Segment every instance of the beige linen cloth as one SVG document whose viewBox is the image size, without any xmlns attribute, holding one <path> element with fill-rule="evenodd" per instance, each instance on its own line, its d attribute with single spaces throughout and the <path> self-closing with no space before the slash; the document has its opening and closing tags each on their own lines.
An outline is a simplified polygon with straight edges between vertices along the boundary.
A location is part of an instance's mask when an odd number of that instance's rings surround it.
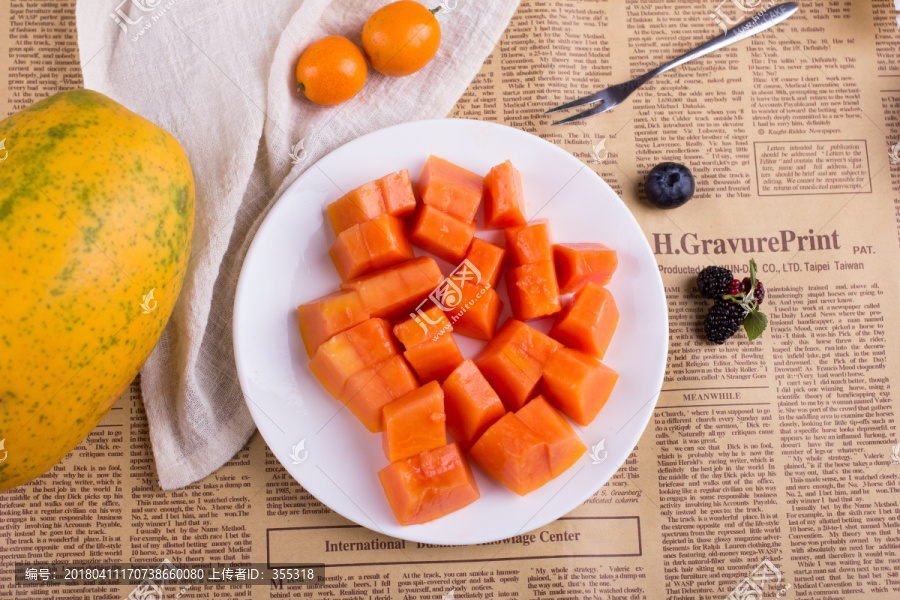
<svg viewBox="0 0 900 600">
<path fill-rule="evenodd" d="M 255 428 L 236 377 L 231 328 L 235 288 L 246 250 L 265 214 L 285 188 L 320 157 L 360 135 L 397 123 L 446 116 L 495 47 L 518 4 L 517 0 L 444 0 L 438 16 L 443 38 L 436 58 L 420 72 L 404 78 L 387 78 L 371 70 L 361 94 L 338 107 L 316 107 L 297 94 L 294 73 L 299 53 L 310 43 L 329 34 L 344 35 L 359 44 L 361 28 L 369 15 L 387 1 L 319 0 L 77 0 L 77 27 L 85 87 L 104 93 L 171 132 L 184 145 L 197 183 L 196 220 L 191 258 L 182 293 L 163 336 L 141 372 L 141 384 L 160 485 L 164 490 L 182 487 L 200 479 L 224 464 L 244 445 Z M 427 7 L 436 8 L 438 0 L 425 0 Z"/>
</svg>

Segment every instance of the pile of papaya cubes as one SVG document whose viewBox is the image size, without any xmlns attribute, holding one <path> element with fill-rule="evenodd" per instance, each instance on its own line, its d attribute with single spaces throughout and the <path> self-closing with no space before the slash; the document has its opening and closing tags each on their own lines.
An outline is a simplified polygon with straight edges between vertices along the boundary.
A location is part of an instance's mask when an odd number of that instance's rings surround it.
<svg viewBox="0 0 900 600">
<path fill-rule="evenodd" d="M 599 414 L 619 375 L 602 362 L 620 317 L 614 299 L 606 287 L 618 265 L 616 252 L 599 243 L 553 244 L 548 220 L 526 221 L 521 175 L 508 159 L 481 176 L 432 155 L 426 162 L 415 188 L 406 169 L 358 187 L 326 207 L 336 238 L 329 252 L 342 282 L 339 290 L 298 307 L 299 328 L 310 360 L 309 367 L 327 391 L 350 410 L 369 431 L 380 433 L 387 464 L 378 474 L 394 516 L 403 525 L 427 522 L 466 506 L 481 497 L 468 460 L 515 493 L 525 495 L 566 471 L 587 451 L 568 419 L 585 427 Z M 475 236 L 478 208 L 483 208 L 484 229 L 504 230 L 505 248 Z M 475 359 L 464 359 L 453 334 L 486 341 Z M 513 316 L 497 327 L 504 304 L 497 287 L 505 270 L 506 297 Z M 525 321 L 553 317 L 548 335 Z M 447 272 L 434 257 L 456 266 Z M 415 256 L 414 245 L 432 255 Z"/>
</svg>

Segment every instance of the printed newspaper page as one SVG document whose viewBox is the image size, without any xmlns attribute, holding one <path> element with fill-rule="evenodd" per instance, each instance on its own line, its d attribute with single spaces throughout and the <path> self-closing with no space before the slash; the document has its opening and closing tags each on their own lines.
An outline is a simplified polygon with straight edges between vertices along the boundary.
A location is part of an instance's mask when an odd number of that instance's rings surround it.
<svg viewBox="0 0 900 600">
<path fill-rule="evenodd" d="M 497 544 L 444 548 L 393 540 L 348 522 L 331 512 L 293 481 L 257 434 L 228 464 L 204 480 L 176 492 L 159 491 L 139 390 L 135 384 L 84 442 L 44 477 L 0 495 L 0 597 L 140 598 L 146 587 L 14 585 L 15 563 L 61 562 L 325 564 L 323 584 L 313 588 L 281 580 L 263 586 L 228 583 L 181 588 L 159 585 L 166 598 L 307 598 L 357 596 L 376 598 L 561 598 L 594 599 L 897 598 L 900 593 L 900 438 L 896 392 L 900 322 L 891 310 L 900 246 L 900 42 L 895 7 L 889 0 L 802 2 L 800 12 L 779 27 L 678 68 L 648 83 L 614 111 L 570 125 L 552 127 L 542 111 L 645 72 L 764 9 L 762 2 L 524 0 L 505 34 L 450 116 L 498 121 L 539 135 L 575 155 L 612 185 L 637 218 L 658 261 L 669 302 L 670 344 L 666 379 L 654 417 L 630 458 L 598 493 L 562 520 Z M 11 1 L 0 5 L 0 76 L 5 82 L 4 115 L 81 82 L 72 2 Z M 759 267 L 770 327 L 753 343 L 741 332 L 720 347 L 705 341 L 702 320 L 711 303 L 696 292 L 696 272 L 708 265 L 726 266 L 743 279 L 752 257 Z M 641 181 L 662 160 L 688 164 L 698 182 L 694 199 L 679 209 L 664 211 L 648 206 Z M 441 18 L 466 18 L 464 1 Z"/>
</svg>

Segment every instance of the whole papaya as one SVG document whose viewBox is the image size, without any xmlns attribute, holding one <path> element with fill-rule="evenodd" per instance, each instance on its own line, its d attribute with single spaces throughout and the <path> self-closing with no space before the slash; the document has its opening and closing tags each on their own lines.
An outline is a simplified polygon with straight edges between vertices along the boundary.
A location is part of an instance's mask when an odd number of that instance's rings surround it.
<svg viewBox="0 0 900 600">
<path fill-rule="evenodd" d="M 194 219 L 195 187 L 190 165 L 181 145 L 167 132 L 100 93 L 85 89 L 58 93 L 0 122 L 0 444 L 0 492 L 44 474 L 88 435 L 133 380 L 160 337 L 180 291 L 189 256 Z"/>
</svg>

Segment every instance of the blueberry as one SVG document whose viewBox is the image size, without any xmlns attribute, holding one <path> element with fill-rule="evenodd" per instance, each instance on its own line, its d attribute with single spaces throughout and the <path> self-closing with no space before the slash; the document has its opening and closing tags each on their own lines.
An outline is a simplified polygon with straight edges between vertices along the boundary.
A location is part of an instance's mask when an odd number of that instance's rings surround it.
<svg viewBox="0 0 900 600">
<path fill-rule="evenodd" d="M 659 208 L 667 209 L 679 207 L 691 199 L 695 190 L 695 184 L 693 176 L 688 168 L 681 164 L 670 162 L 664 162 L 657 165 L 648 173 L 645 184 L 645 190 L 649 202 Z"/>
</svg>

